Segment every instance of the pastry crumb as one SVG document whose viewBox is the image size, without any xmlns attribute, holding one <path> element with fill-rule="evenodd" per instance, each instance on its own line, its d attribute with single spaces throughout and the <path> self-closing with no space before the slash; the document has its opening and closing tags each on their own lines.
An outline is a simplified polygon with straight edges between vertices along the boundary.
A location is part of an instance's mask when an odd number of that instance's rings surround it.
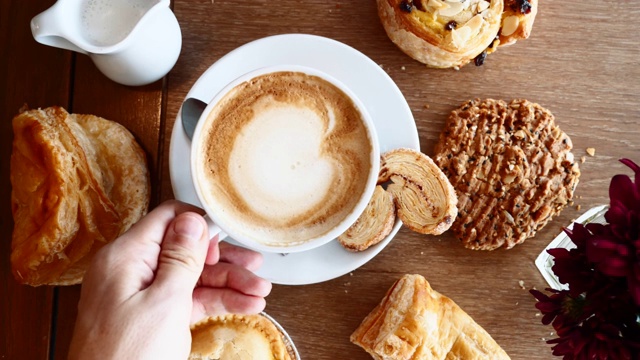
<svg viewBox="0 0 640 360">
<path fill-rule="evenodd" d="M 523 280 L 519 280 L 518 285 L 519 283 L 520 288 L 524 290 L 525 289 L 526 289 L 524 285 L 524 281 Z"/>
<path fill-rule="evenodd" d="M 540 313 L 536 313 L 535 315 L 536 317 L 540 317 L 542 315 Z"/>
<path fill-rule="evenodd" d="M 586 157 L 584 156 L 582 156 L 580 160 L 582 164 L 583 163 L 586 161 Z"/>
<path fill-rule="evenodd" d="M 402 71 L 406 70 L 406 67 L 405 66 L 401 66 L 401 70 L 404 70 Z"/>
<path fill-rule="evenodd" d="M 586 153 L 591 156 L 595 156 L 595 150 L 596 152 L 595 148 L 590 147 L 586 149 Z"/>
<path fill-rule="evenodd" d="M 581 210 L 581 205 L 579 204 L 577 205 L 576 206 L 576 210 L 579 210 L 577 211 Z"/>
<path fill-rule="evenodd" d="M 428 104 L 424 104 L 424 108 L 427 109 L 431 108 L 430 107 L 430 105 Z"/>
</svg>

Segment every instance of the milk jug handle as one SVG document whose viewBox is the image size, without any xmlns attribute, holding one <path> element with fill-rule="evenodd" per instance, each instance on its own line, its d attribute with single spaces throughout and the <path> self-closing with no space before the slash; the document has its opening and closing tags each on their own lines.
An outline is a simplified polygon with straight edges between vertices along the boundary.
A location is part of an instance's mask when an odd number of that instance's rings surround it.
<svg viewBox="0 0 640 360">
<path fill-rule="evenodd" d="M 48 9 L 32 18 L 30 26 L 31 26 L 32 35 L 36 41 L 42 44 L 78 52 L 81 53 L 86 54 L 87 52 L 67 39 L 68 35 L 64 28 L 65 21 L 61 15 L 60 7 L 58 2 Z"/>
</svg>

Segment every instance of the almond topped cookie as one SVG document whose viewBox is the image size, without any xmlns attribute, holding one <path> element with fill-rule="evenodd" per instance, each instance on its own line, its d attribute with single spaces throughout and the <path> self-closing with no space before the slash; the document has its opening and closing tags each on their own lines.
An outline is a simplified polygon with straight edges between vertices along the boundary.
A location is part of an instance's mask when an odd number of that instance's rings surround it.
<svg viewBox="0 0 640 360">
<path fill-rule="evenodd" d="M 502 247 L 511 248 L 533 236 L 567 205 L 572 198 L 580 173 L 578 166 L 571 151 L 572 145 L 571 139 L 555 123 L 552 113 L 538 104 L 523 100 L 514 100 L 509 103 L 501 100 L 484 100 L 476 99 L 467 102 L 451 113 L 436 147 L 434 160 L 447 176 L 455 188 L 458 196 L 458 217 L 451 228 L 467 249 L 492 250 Z"/>
</svg>

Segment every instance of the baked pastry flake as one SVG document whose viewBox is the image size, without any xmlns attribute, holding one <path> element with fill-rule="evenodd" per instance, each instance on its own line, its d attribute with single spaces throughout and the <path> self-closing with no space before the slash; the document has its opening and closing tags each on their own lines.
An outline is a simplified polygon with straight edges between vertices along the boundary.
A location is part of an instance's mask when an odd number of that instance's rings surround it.
<svg viewBox="0 0 640 360">
<path fill-rule="evenodd" d="M 380 168 L 379 183 L 391 181 L 386 190 L 392 194 L 396 206 L 397 216 L 402 220 L 404 225 L 413 231 L 424 234 L 440 235 L 451 227 L 457 215 L 457 197 L 453 187 L 445 175 L 432 159 L 420 152 L 406 148 L 399 148 L 387 152 L 382 155 Z"/>
<path fill-rule="evenodd" d="M 363 212 L 356 222 L 344 233 L 338 237 L 338 241 L 348 250 L 355 251 L 362 251 L 378 243 L 388 236 L 392 230 L 396 219 L 396 211 L 392 195 L 383 189 L 379 184 L 375 189 L 372 198 Z"/>
<path fill-rule="evenodd" d="M 94 253 L 105 244 L 113 240 L 140 218 L 147 210 L 150 192 L 148 173 L 145 154 L 128 130 L 114 122 L 90 115 L 71 115 L 58 106 L 44 109 L 28 110 L 13 118 L 14 137 L 10 173 L 12 188 L 12 210 L 14 222 L 11 258 L 12 270 L 17 282 L 32 285 L 68 285 L 80 283 Z"/>
<path fill-rule="evenodd" d="M 407 274 L 398 280 L 388 291 L 384 298 L 366 317 L 350 337 L 351 342 L 361 347 L 377 360 L 445 360 L 453 359 L 476 360 L 505 360 L 510 358 L 491 336 L 452 300 L 432 289 L 426 279 L 420 275 Z"/>
</svg>

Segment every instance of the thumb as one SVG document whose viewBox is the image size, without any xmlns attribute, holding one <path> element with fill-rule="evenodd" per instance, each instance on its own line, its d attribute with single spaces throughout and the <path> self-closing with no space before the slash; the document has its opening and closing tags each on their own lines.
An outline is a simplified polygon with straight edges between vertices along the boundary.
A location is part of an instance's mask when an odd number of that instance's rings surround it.
<svg viewBox="0 0 640 360">
<path fill-rule="evenodd" d="M 203 270 L 209 246 L 208 232 L 205 220 L 200 215 L 193 213 L 184 213 L 177 216 L 170 224 L 165 234 L 159 255 L 157 272 L 152 287 L 159 287 L 164 289 L 163 293 L 168 289 L 172 293 L 183 293 L 191 297 L 192 292 Z"/>
</svg>

